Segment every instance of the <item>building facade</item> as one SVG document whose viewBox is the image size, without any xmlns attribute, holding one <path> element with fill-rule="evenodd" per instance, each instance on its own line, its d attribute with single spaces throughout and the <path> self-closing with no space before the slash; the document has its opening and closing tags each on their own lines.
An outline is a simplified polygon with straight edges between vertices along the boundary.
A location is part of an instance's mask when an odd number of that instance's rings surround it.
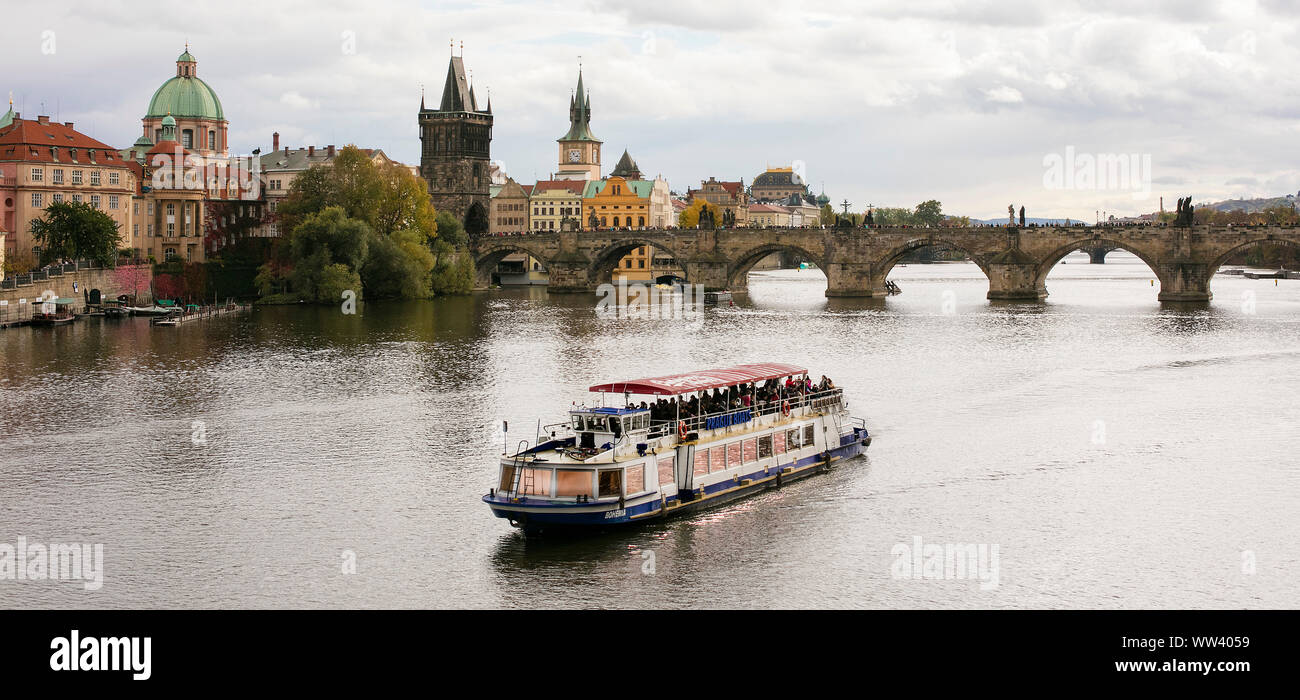
<svg viewBox="0 0 1300 700">
<path fill-rule="evenodd" d="M 448 211 L 465 223 L 489 219 L 491 176 L 490 148 L 493 121 L 490 99 L 485 109 L 480 109 L 466 75 L 462 57 L 452 56 L 450 61 L 439 109 L 426 109 L 423 96 L 418 116 L 421 144 L 420 173 L 427 183 L 434 207 L 441 211 Z"/>
<path fill-rule="evenodd" d="M 583 230 L 604 229 L 645 228 L 650 225 L 650 195 L 653 183 L 645 181 L 626 180 L 621 177 L 611 177 L 606 179 L 587 182 L 583 198 Z"/>
<path fill-rule="evenodd" d="M 567 219 L 576 230 L 581 228 L 583 192 L 585 188 L 585 182 L 576 180 L 552 180 L 539 182 L 534 185 L 529 201 L 530 213 L 530 230 L 537 232 L 562 231 Z"/>
<path fill-rule="evenodd" d="M 797 194 L 801 196 L 808 194 L 807 184 L 803 182 L 801 177 L 791 167 L 769 168 L 754 178 L 750 191 L 751 200 L 761 202 L 780 202 L 786 200 L 793 194 Z"/>
<path fill-rule="evenodd" d="M 490 221 L 490 233 L 495 235 L 524 233 L 530 230 L 529 215 L 530 188 L 526 188 L 508 177 L 505 184 L 499 187 L 493 186 L 491 190 L 496 190 L 491 196 Z"/>
<path fill-rule="evenodd" d="M 31 234 L 31 220 L 43 218 L 46 207 L 56 202 L 84 202 L 102 210 L 117 223 L 121 241 L 118 248 L 138 248 L 138 242 L 132 238 L 132 196 L 137 186 L 137 176 L 116 149 L 75 130 L 73 122 L 53 123 L 48 116 L 39 116 L 34 120 L 24 119 L 9 106 L 9 111 L 0 117 L 0 230 L 6 231 L 6 255 L 12 265 L 30 268 L 39 265 L 40 251 Z"/>
<path fill-rule="evenodd" d="M 748 226 L 748 212 L 749 202 L 743 181 L 718 181 L 713 176 L 706 181 L 702 181 L 699 190 L 688 190 L 687 195 L 689 200 L 702 199 L 720 211 L 729 211 L 734 215 L 737 226 Z"/>
</svg>

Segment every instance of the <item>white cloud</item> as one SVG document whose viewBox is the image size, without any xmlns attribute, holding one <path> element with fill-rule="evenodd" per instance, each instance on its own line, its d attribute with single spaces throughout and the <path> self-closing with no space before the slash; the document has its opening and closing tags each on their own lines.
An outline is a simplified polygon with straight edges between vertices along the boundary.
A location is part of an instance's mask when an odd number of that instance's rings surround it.
<svg viewBox="0 0 1300 700">
<path fill-rule="evenodd" d="M 1024 102 L 1023 94 L 1015 88 L 1006 85 L 984 90 L 987 99 L 992 102 L 1005 103 L 1011 104 Z"/>
</svg>

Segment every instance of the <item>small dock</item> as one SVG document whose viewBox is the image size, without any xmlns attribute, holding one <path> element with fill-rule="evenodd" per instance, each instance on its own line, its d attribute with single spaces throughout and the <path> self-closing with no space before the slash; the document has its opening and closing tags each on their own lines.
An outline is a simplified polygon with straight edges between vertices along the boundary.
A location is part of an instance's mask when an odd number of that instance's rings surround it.
<svg viewBox="0 0 1300 700">
<path fill-rule="evenodd" d="M 251 310 L 251 304 L 230 304 L 212 305 L 200 307 L 189 307 L 183 312 L 152 318 L 150 324 L 156 326 L 178 326 L 192 321 L 209 319 L 233 315 Z"/>
</svg>

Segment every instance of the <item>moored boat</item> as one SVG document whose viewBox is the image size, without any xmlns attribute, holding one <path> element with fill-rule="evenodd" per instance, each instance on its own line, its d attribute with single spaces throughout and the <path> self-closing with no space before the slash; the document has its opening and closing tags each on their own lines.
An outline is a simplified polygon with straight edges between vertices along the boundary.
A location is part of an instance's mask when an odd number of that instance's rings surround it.
<svg viewBox="0 0 1300 700">
<path fill-rule="evenodd" d="M 70 323 L 77 317 L 72 308 L 77 300 L 70 298 L 58 298 L 38 304 L 39 310 L 33 312 L 31 319 L 31 324 L 49 326 Z"/>
<path fill-rule="evenodd" d="M 705 509 L 826 470 L 837 461 L 860 455 L 872 441 L 863 419 L 850 417 L 843 391 L 826 382 L 812 388 L 805 368 L 786 364 L 762 363 L 590 386 L 603 400 L 614 394 L 618 406 L 574 407 L 569 412 L 569 422 L 546 426 L 533 444 L 521 440 L 514 451 L 501 455 L 497 484 L 483 499 L 495 515 L 530 533 L 600 529 L 642 523 Z M 649 397 L 654 403 L 637 402 L 634 397 Z"/>
</svg>

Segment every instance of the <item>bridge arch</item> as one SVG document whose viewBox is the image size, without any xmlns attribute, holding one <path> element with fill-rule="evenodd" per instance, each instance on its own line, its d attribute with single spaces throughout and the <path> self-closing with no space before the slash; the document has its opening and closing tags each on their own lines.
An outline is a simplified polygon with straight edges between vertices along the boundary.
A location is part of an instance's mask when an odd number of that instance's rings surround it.
<svg viewBox="0 0 1300 700">
<path fill-rule="evenodd" d="M 991 284 L 990 272 L 981 255 L 975 250 L 967 246 L 941 237 L 928 236 L 910 239 L 904 243 L 894 247 L 872 263 L 871 288 L 877 293 L 883 293 L 888 274 L 907 254 L 925 248 L 936 248 L 956 250 L 963 253 L 976 264 Z"/>
<path fill-rule="evenodd" d="M 649 237 L 638 237 L 634 236 L 613 240 L 594 254 L 587 272 L 592 285 L 597 285 L 611 282 L 618 261 L 636 249 L 644 246 L 651 250 L 658 250 L 666 253 L 674 259 L 674 267 L 686 271 L 680 254 L 667 244 Z M 653 252 L 646 273 L 653 267 Z"/>
<path fill-rule="evenodd" d="M 1222 265 L 1226 264 L 1227 260 L 1240 252 L 1263 245 L 1273 245 L 1300 248 L 1300 243 L 1290 239 L 1269 238 L 1265 237 L 1238 244 L 1225 251 L 1212 261 L 1207 270 L 1207 279 L 1213 278 Z"/>
<path fill-rule="evenodd" d="M 1039 264 L 1035 277 L 1036 284 L 1039 289 L 1046 289 L 1046 279 L 1049 274 L 1064 257 L 1077 250 L 1090 249 L 1099 246 L 1122 250 L 1133 254 L 1145 263 L 1160 282 L 1163 290 L 1166 281 L 1157 262 L 1148 254 L 1135 246 L 1110 238 L 1103 238 L 1089 237 L 1076 240 L 1058 248 L 1045 256 Z"/>
<path fill-rule="evenodd" d="M 481 247 L 476 251 L 475 268 L 475 287 L 479 289 L 486 289 L 492 285 L 492 275 L 498 265 L 506 256 L 516 253 L 523 253 L 539 261 L 546 270 L 550 268 L 549 260 L 533 248 L 519 241 L 512 240 L 517 237 L 502 237 L 501 242 L 494 242 Z"/>
<path fill-rule="evenodd" d="M 728 267 L 727 276 L 728 287 L 732 289 L 743 289 L 747 287 L 746 277 L 749 272 L 760 260 L 774 253 L 791 252 L 815 263 L 824 274 L 826 269 L 825 256 L 814 254 L 804 247 L 787 243 L 770 243 L 759 245 L 733 257 Z"/>
</svg>

